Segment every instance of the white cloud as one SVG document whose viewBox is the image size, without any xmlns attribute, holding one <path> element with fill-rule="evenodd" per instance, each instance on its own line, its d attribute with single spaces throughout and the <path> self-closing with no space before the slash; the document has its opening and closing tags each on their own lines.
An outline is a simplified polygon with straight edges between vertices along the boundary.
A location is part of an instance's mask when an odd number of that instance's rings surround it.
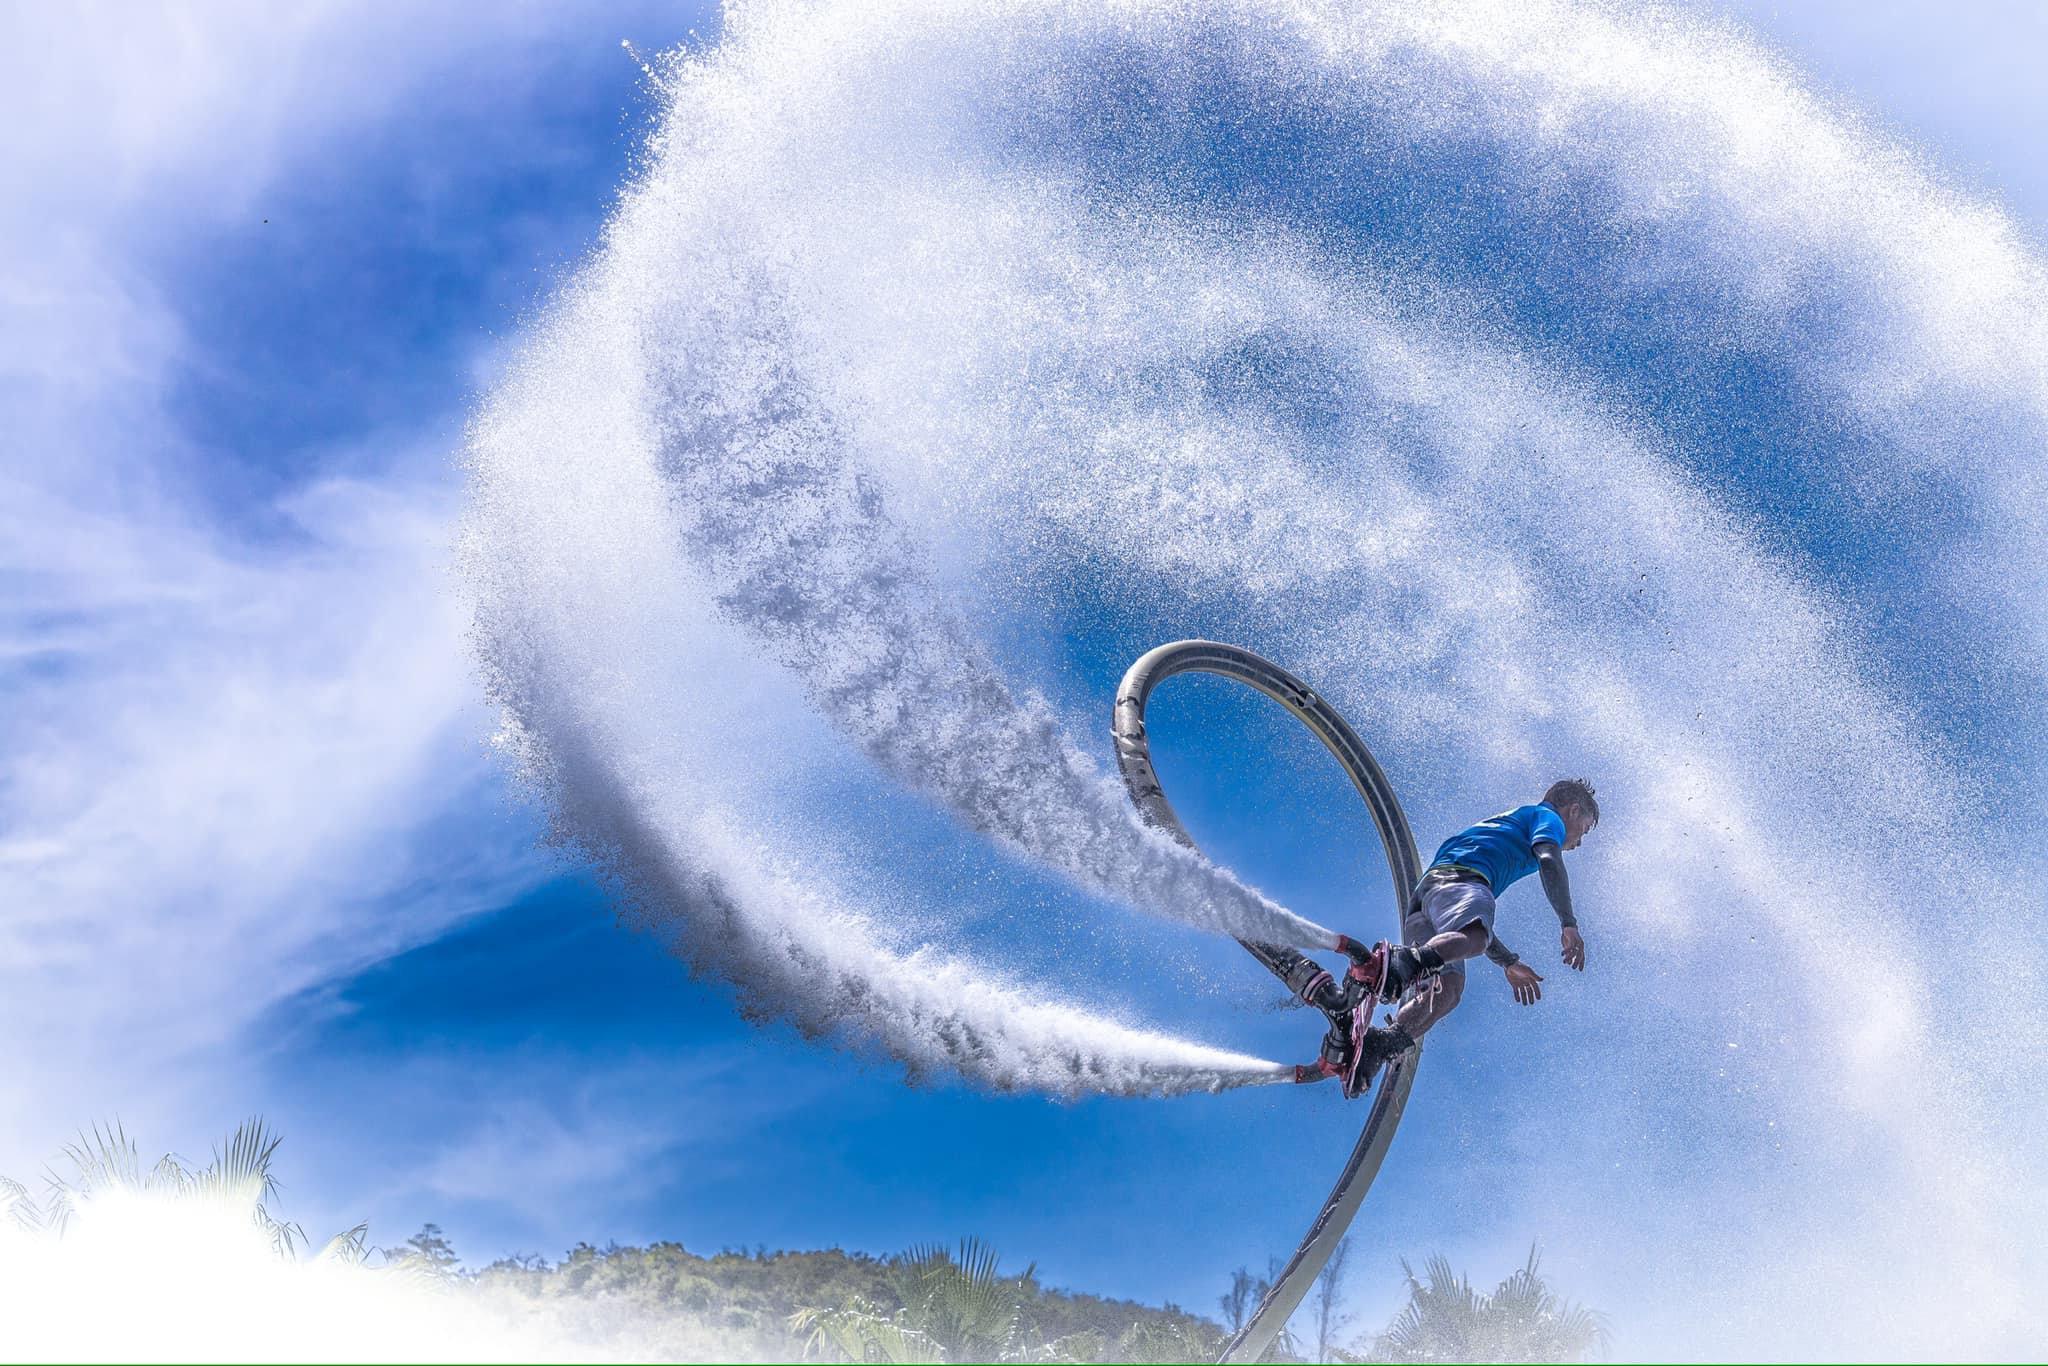
<svg viewBox="0 0 2048 1366">
<path fill-rule="evenodd" d="M 487 776 L 480 739 L 484 720 L 461 649 L 458 609 L 445 581 L 445 522 L 433 497 L 338 483 L 310 491 L 293 507 L 306 542 L 285 554 L 240 554 L 188 529 L 73 517 L 61 522 L 70 559 L 53 556 L 27 608 L 0 621 L 9 720 L 0 748 L 9 777 L 0 792 L 0 877 L 9 912 L 0 929 L 0 1034 L 37 1041 L 31 1066 L 8 1069 L 0 1110 L 41 1130 L 0 1138 L 45 1146 L 60 1126 L 121 1106 L 160 1069 L 218 1046 L 281 997 L 438 931 L 460 914 L 491 905 L 532 871 L 512 828 L 479 822 L 450 847 L 436 847 L 434 825 L 470 805 Z M 31 576 L 12 554 L 4 570 Z"/>
<path fill-rule="evenodd" d="M 219 515 L 220 473 L 274 454 L 199 446 L 165 400 L 179 374 L 232 362 L 199 350 L 160 271 L 164 243 L 201 241 L 286 178 L 331 173 L 335 145 L 393 117 L 430 87 L 469 82 L 510 106 L 571 40 L 615 44 L 621 17 L 537 6 L 439 10 L 352 4 L 14 7 L 0 48 L 0 698 L 0 1038 L 26 1042 L 0 1071 L 0 1171 L 31 1169 L 71 1127 L 115 1111 L 145 1130 L 212 1132 L 222 1116 L 183 1113 L 244 1055 L 238 1033 L 285 996 L 429 936 L 529 884 L 539 866 L 525 827 L 479 797 L 495 780 L 449 567 L 454 473 L 446 445 L 401 432 L 350 462 L 368 481 L 320 481 L 253 508 L 262 537 Z M 449 430 L 467 396 L 453 393 L 420 430 Z"/>
<path fill-rule="evenodd" d="M 8 41 L 0 44 L 0 168 L 0 183 L 20 208 L 23 190 L 37 206 L 57 205 L 95 222 L 156 207 L 164 194 L 176 195 L 183 220 L 239 214 L 274 179 L 294 173 L 322 141 L 387 119 L 430 84 L 514 91 L 540 75 L 544 54 L 574 42 L 614 47 L 623 34 L 659 15 L 669 37 L 679 37 L 688 14 L 669 7 L 524 3 L 425 7 L 362 0 L 278 6 L 249 0 L 212 0 L 202 5 L 83 4 L 11 7 Z"/>
</svg>

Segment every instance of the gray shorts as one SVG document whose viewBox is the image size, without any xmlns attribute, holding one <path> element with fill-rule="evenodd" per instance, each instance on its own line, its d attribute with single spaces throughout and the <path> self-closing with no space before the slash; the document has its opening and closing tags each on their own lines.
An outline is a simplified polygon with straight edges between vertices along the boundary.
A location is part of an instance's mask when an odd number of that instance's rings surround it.
<svg viewBox="0 0 2048 1366">
<path fill-rule="evenodd" d="M 1486 884 L 1474 881 L 1448 882 L 1426 877 L 1421 884 L 1417 910 L 1411 912 L 1410 921 L 1426 921 L 1425 937 L 1462 930 L 1476 921 L 1484 926 L 1490 937 L 1496 911 L 1495 896 Z M 1442 971 L 1447 974 L 1464 975 L 1464 961 L 1446 963 Z"/>
</svg>

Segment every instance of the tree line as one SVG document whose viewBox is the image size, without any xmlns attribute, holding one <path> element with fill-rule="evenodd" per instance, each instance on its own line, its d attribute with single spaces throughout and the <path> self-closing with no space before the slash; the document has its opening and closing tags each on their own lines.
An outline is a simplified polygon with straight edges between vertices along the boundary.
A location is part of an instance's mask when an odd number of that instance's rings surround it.
<svg viewBox="0 0 2048 1366">
<path fill-rule="evenodd" d="M 316 1259 L 417 1278 L 504 1312 L 571 1328 L 588 1345 L 677 1360 L 909 1362 L 1214 1362 L 1227 1339 L 1243 1326 L 1279 1273 L 1276 1260 L 1261 1277 L 1240 1266 L 1217 1301 L 1220 1321 L 1168 1304 L 1158 1307 L 1043 1286 L 1033 1266 L 1005 1275 L 995 1250 L 979 1240 L 917 1246 L 891 1256 L 825 1251 L 724 1250 L 706 1257 L 670 1241 L 639 1247 L 578 1245 L 554 1263 L 536 1254 L 512 1255 L 470 1271 L 438 1226 L 429 1224 L 395 1248 L 372 1247 L 363 1224 L 327 1240 L 315 1253 L 303 1230 L 270 1214 L 277 1136 L 253 1119 L 234 1131 L 205 1167 L 167 1156 L 145 1167 L 135 1144 L 118 1126 L 94 1130 L 63 1150 L 67 1172 L 50 1171 L 42 1195 L 0 1176 L 0 1217 L 28 1233 L 58 1237 L 94 1195 L 123 1189 L 232 1206 L 287 1260 Z M 1480 1292 L 1441 1255 L 1429 1257 L 1420 1276 L 1404 1259 L 1406 1302 L 1386 1328 L 1357 1336 L 1344 1306 L 1352 1243 L 1344 1239 L 1267 1359 L 1282 1362 L 1577 1362 L 1606 1348 L 1605 1316 L 1558 1296 L 1541 1273 L 1536 1250 L 1491 1292 Z"/>
</svg>

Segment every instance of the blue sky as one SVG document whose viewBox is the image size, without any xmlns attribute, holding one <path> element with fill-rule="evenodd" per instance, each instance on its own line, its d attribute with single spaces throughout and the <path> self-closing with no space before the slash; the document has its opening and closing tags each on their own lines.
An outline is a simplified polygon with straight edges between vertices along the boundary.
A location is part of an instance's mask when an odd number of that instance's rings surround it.
<svg viewBox="0 0 2048 1366">
<path fill-rule="evenodd" d="M 110 7 L 9 17 L 5 312 L 0 368 L 9 596 L 0 637 L 0 871 L 11 922 L 0 933 L 0 1024 L 22 1064 L 0 1081 L 0 1173 L 29 1173 L 78 1127 L 117 1114 L 146 1147 L 199 1151 L 247 1112 L 282 1130 L 285 1210 L 318 1234 L 369 1218 L 377 1242 L 438 1221 L 471 1263 L 590 1241 L 888 1250 L 974 1233 L 1053 1284 L 1211 1311 L 1233 1268 L 1291 1250 L 1363 1115 L 1331 1094 L 1270 1088 L 1161 1101 L 990 1096 L 948 1079 L 907 1087 L 900 1066 L 743 1019 L 726 983 L 689 974 L 653 936 L 624 929 L 590 870 L 537 848 L 541 822 L 485 746 L 491 729 L 444 566 L 459 495 L 462 432 L 519 334 L 595 244 L 654 115 L 642 74 L 620 49 L 712 41 L 717 14 L 687 7 L 519 7 L 491 19 L 342 5 L 314 13 Z M 1489 980 L 1440 1034 L 1383 1182 L 1402 1194 L 1354 1260 L 1358 1329 L 1378 1326 L 1396 1302 L 1396 1259 L 1445 1247 L 1488 1281 L 1555 1236 L 1540 1200 L 1498 1198 L 1568 1145 L 1599 1149 L 1568 1103 L 1572 1052 L 1610 1034 L 1597 969 L 1521 1015 Z M 1205 1042 L 1290 1061 L 1310 1057 L 1315 1037 L 1229 945 L 1080 896 L 904 793 L 862 791 L 857 777 L 819 794 L 843 839 L 899 842 L 903 889 L 953 909 L 981 953 Z M 2002 201 L 2037 242 L 2048 197 L 2036 150 L 2048 116 L 2031 69 L 2044 21 L 2029 7 L 1816 6 L 1730 10 L 1834 93 L 1917 146 L 1955 184 Z M 1162 694 L 1153 727 L 1176 804 L 1209 851 L 1303 913 L 1344 928 L 1381 913 L 1382 880 L 1365 817 L 1304 734 L 1217 683 Z M 2035 772 L 2038 752 L 1997 725 L 2018 684 L 1957 685 L 1954 666 L 1909 646 L 1941 613 L 1934 594 L 1887 596 L 1889 579 L 1932 580 L 1935 541 L 1888 543 L 1816 503 L 1807 473 L 1755 463 L 1798 415 L 1724 375 L 1703 424 L 1753 410 L 1766 427 L 1699 456 L 1706 483 L 1836 591 L 1936 736 L 2001 776 Z M 1159 623 L 1081 607 L 1073 586 L 1039 629 L 1021 612 L 1003 643 L 1070 713 L 1093 718 Z M 1741 1099 L 1633 1154 L 1633 1173 L 1740 1181 L 1766 1107 Z M 1600 936 L 1602 899 L 1631 895 L 1594 840 L 1576 862 L 1595 963 L 1663 971 L 1653 954 Z M 1409 799 L 1424 852 L 1458 823 L 1536 794 L 1490 788 Z M 1627 1279 L 1568 1237 L 1552 1265 L 1589 1299 Z M 1541 899 L 1527 886 L 1507 900 L 1502 935 L 1549 957 Z M 1654 411 L 1681 406 L 1668 375 L 1630 354 L 1611 358 Z M 1645 1072 L 1668 1065 L 1663 1021 L 1639 1026 Z M 1432 1243 L 1413 1211 L 1441 1208 L 1453 1233 Z M 1532 296 L 1518 322 L 1541 338 L 1550 304 Z"/>
</svg>

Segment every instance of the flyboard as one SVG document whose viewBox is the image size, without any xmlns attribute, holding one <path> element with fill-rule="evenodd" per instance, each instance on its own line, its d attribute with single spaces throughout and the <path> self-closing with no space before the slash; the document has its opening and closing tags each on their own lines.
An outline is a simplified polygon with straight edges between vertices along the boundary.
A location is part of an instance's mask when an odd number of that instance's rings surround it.
<svg viewBox="0 0 2048 1366">
<path fill-rule="evenodd" d="M 1146 704 L 1157 684 L 1177 674 L 1200 671 L 1234 679 L 1272 698 L 1300 719 L 1338 760 L 1365 802 L 1384 845 L 1394 886 L 1394 925 L 1404 938 L 1408 898 L 1420 875 L 1419 859 L 1408 822 L 1384 773 L 1359 737 L 1335 710 L 1293 675 L 1248 650 L 1216 642 L 1191 640 L 1162 645 L 1139 658 L 1125 674 L 1115 697 L 1112 730 L 1119 767 L 1130 795 L 1145 820 L 1191 848 L 1196 847 L 1164 796 L 1150 757 L 1144 718 Z M 1353 1220 L 1389 1149 L 1413 1082 L 1421 1050 L 1418 1046 L 1388 1065 L 1357 1142 L 1326 1201 L 1296 1251 L 1247 1322 L 1225 1346 L 1222 1363 L 1254 1362 L 1262 1358 L 1309 1290 Z M 1240 940 L 1248 952 L 1294 988 L 1306 956 L 1284 947 Z M 1315 1080 L 1305 1069 L 1298 1069 L 1299 1080 Z"/>
</svg>

